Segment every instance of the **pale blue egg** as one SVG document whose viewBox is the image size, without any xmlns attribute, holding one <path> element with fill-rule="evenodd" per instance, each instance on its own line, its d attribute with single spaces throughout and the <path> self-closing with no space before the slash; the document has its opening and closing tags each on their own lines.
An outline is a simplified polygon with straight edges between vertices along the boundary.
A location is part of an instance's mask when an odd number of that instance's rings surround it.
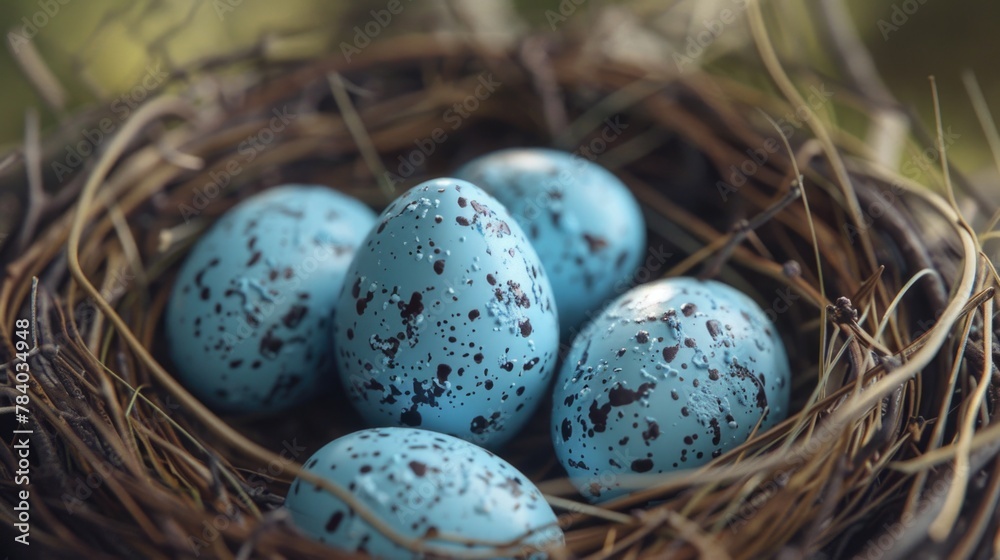
<svg viewBox="0 0 1000 560">
<path fill-rule="evenodd" d="M 759 421 L 763 431 L 784 419 L 788 413 L 790 395 L 790 370 L 782 340 L 766 313 L 745 294 L 721 282 L 688 278 L 669 278 L 636 287 L 613 302 L 578 335 L 557 377 L 553 399 L 552 433 L 557 456 L 580 492 L 592 501 L 602 501 L 625 494 L 638 475 L 663 473 L 699 466 L 744 442 Z"/>
<path fill-rule="evenodd" d="M 505 205 L 531 240 L 552 282 L 564 337 L 569 335 L 609 300 L 631 287 L 631 279 L 642 258 L 646 241 L 642 212 L 631 192 L 615 175 L 599 165 L 581 156 L 551 149 L 537 148 L 520 148 L 497 151 L 475 159 L 461 168 L 455 175 L 481 187 Z"/>
<path fill-rule="evenodd" d="M 557 313 L 550 284 L 531 244 L 501 204 L 474 185 L 457 179 L 439 179 L 426 182 L 403 194 L 388 207 L 361 246 L 347 276 L 337 309 L 338 318 L 335 341 L 341 378 L 350 399 L 370 425 L 420 427 L 454 435 L 484 446 L 496 447 L 513 437 L 546 396 L 557 358 L 559 334 Z"/>
<path fill-rule="evenodd" d="M 410 428 L 375 428 L 352 433 L 327 444 L 305 462 L 306 470 L 338 484 L 386 525 L 406 538 L 422 539 L 443 557 L 450 551 L 489 553 L 493 546 L 468 546 L 436 538 L 444 535 L 489 543 L 517 543 L 525 554 L 518 557 L 545 558 L 545 551 L 563 546 L 564 537 L 551 508 L 531 481 L 507 462 L 486 450 L 460 439 L 430 431 Z M 285 503 L 296 526 L 312 538 L 349 552 L 363 552 L 380 559 L 422 558 L 426 557 L 398 545 L 362 518 L 355 509 L 332 493 L 298 478 L 292 483 Z"/>
<path fill-rule="evenodd" d="M 331 344 L 335 304 L 352 256 L 375 221 L 375 213 L 358 200 L 323 186 L 287 185 L 266 190 L 232 207 L 198 239 L 181 268 L 166 308 L 165 333 L 177 378 L 201 401 L 215 410 L 237 413 L 267 413 L 285 409 L 335 385 L 334 360 Z"/>
</svg>

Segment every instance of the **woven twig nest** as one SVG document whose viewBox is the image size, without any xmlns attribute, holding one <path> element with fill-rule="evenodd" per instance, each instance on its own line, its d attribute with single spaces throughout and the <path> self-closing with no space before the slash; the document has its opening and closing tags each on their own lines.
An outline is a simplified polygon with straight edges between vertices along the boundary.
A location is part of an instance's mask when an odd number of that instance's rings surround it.
<svg viewBox="0 0 1000 560">
<path fill-rule="evenodd" d="M 216 418 L 172 381 L 162 345 L 161 316 L 179 263 L 196 237 L 218 216 L 250 193 L 288 182 L 328 184 L 382 209 L 395 191 L 448 172 L 476 155 L 505 146 L 550 145 L 594 158 L 624 179 L 644 208 L 653 259 L 636 276 L 637 283 L 666 275 L 713 274 L 751 294 L 775 319 L 789 350 L 793 371 L 793 414 L 784 422 L 700 469 L 650 479 L 643 490 L 599 507 L 584 505 L 555 461 L 544 411 L 502 454 L 535 481 L 552 500 L 568 539 L 562 557 L 720 558 L 898 556 L 936 551 L 986 558 L 995 550 L 1000 473 L 993 299 L 994 271 L 948 198 L 872 163 L 862 141 L 823 123 L 824 105 L 841 102 L 865 109 L 865 100 L 826 83 L 820 96 L 788 102 L 728 80 L 695 73 L 683 76 L 598 56 L 576 44 L 533 43 L 506 51 L 413 37 L 381 41 L 348 63 L 341 58 L 222 71 L 202 68 L 174 77 L 174 89 L 145 103 L 62 188 L 76 193 L 20 248 L 11 237 L 0 298 L 6 400 L 20 395 L 15 371 L 17 331 L 28 325 L 28 421 L 14 428 L 32 430 L 30 487 L 15 482 L 18 437 L 5 438 L 0 450 L 2 513 L 8 525 L 17 520 L 20 489 L 30 489 L 31 550 L 54 556 L 95 558 L 240 557 L 333 557 L 336 553 L 298 534 L 279 507 L 300 462 L 321 445 L 362 425 L 336 395 L 275 418 Z M 25 149 L 53 160 L 57 141 Z"/>
</svg>

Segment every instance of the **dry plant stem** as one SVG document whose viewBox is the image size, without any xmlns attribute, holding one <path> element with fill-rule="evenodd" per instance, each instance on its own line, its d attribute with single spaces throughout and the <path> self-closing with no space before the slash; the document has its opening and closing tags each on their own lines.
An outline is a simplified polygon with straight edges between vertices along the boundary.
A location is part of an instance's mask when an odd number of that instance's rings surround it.
<svg viewBox="0 0 1000 560">
<path fill-rule="evenodd" d="M 993 463 L 992 474 L 989 485 L 985 490 L 972 527 L 963 532 L 962 538 L 951 554 L 951 558 L 959 559 L 972 558 L 974 554 L 974 550 L 980 543 L 992 519 L 996 514 L 996 505 L 1000 497 L 1000 460 L 994 458 Z"/>
<path fill-rule="evenodd" d="M 664 273 L 664 277 L 681 275 L 709 257 L 727 243 L 729 234 L 721 234 L 675 206 L 659 192 L 635 178 L 626 175 L 626 182 L 630 185 L 639 200 L 661 212 L 673 221 L 691 229 L 706 245 Z M 807 297 L 809 302 L 818 309 L 823 308 L 828 304 L 816 289 L 797 279 L 790 279 L 785 275 L 781 264 L 762 260 L 744 247 L 735 246 L 732 254 L 733 260 L 754 270 L 790 286 L 797 292 Z"/>
<path fill-rule="evenodd" d="M 851 187 L 851 183 L 842 160 L 833 143 L 826 129 L 818 120 L 815 114 L 784 71 L 768 37 L 761 10 L 760 0 L 751 0 L 748 12 L 752 32 L 763 62 L 780 89 L 793 105 L 806 111 L 810 118 L 806 119 L 821 144 L 830 164 L 833 168 L 855 226 L 861 226 L 863 213 Z M 865 231 L 860 237 L 863 251 L 869 268 L 874 269 L 876 265 L 871 239 Z"/>
<path fill-rule="evenodd" d="M 874 297 L 873 296 L 878 283 L 882 280 L 882 276 L 885 271 L 885 265 L 881 265 L 866 279 L 865 279 L 854 293 L 850 295 L 849 299 L 856 308 L 862 309 L 866 309 L 873 303 Z M 888 314 L 884 314 L 884 319 L 888 320 Z M 874 338 L 879 339 L 878 332 Z"/>
<path fill-rule="evenodd" d="M 26 41 L 14 31 L 10 31 L 7 35 L 9 47 L 13 50 L 12 55 L 31 85 L 51 110 L 58 114 L 62 113 L 66 105 L 68 94 L 39 52 L 37 46 L 34 41 Z"/>
<path fill-rule="evenodd" d="M 523 42 L 520 54 L 526 66 L 532 74 L 536 90 L 542 102 L 544 118 L 551 138 L 559 138 L 567 130 L 568 122 L 565 106 L 561 100 L 563 96 L 557 79 L 553 70 L 551 61 L 546 51 L 545 41 L 540 37 L 532 37 Z"/>
<path fill-rule="evenodd" d="M 618 524 L 627 525 L 633 524 L 635 520 L 632 516 L 626 515 L 597 506 L 586 504 L 552 495 L 546 495 L 546 500 L 554 507 L 596 518 L 604 519 Z"/>
<path fill-rule="evenodd" d="M 73 216 L 68 214 L 61 217 L 55 226 L 45 232 L 46 237 L 30 247 L 18 260 L 7 267 L 10 280 L 22 280 L 18 282 L 6 282 L 0 290 L 0 314 L 6 315 L 9 310 L 5 307 L 9 301 L 22 301 L 27 292 L 30 278 L 40 275 L 46 262 L 51 262 L 64 246 L 68 238 Z M 163 179 L 164 171 L 160 170 L 152 175 L 142 175 L 149 172 L 146 166 L 154 163 L 145 158 L 133 156 L 128 163 L 135 164 L 137 159 L 141 165 L 135 166 L 135 177 L 142 176 L 148 177 L 144 185 L 130 190 L 124 199 L 118 199 L 119 206 L 127 213 L 131 206 L 149 194 L 147 191 L 162 184 L 158 179 Z M 101 208 L 105 207 L 123 191 L 128 184 L 124 181 L 116 182 L 112 181 L 101 192 L 92 208 L 87 211 L 86 220 L 96 216 Z M 9 341 L 8 325 L 0 322 L 0 333 Z M 172 177 L 175 172 L 167 169 L 165 174 Z"/>
<path fill-rule="evenodd" d="M 989 106 L 974 73 L 968 70 L 962 74 L 963 82 L 978 119 L 983 129 L 997 172 L 1000 173 L 1000 133 L 997 129 L 996 123 L 992 116 Z M 990 231 L 1000 220 L 1000 209 L 998 209 L 987 225 L 985 231 Z"/>
<path fill-rule="evenodd" d="M 932 523 L 944 507 L 944 503 L 947 492 L 931 492 L 921 503 L 921 507 L 907 513 L 911 522 L 910 529 L 898 538 L 889 558 L 908 558 L 913 549 L 920 544 L 930 530 Z M 995 458 L 1000 450 L 1000 440 L 995 435 L 992 440 L 981 446 L 972 445 L 977 449 L 970 458 L 970 470 L 976 471 Z M 941 472 L 937 479 L 948 486 L 949 491 L 953 481 L 954 471 L 950 468 Z M 875 551 L 881 551 L 877 544 L 873 541 L 862 554 L 863 556 L 871 554 Z M 990 429 L 979 431 L 977 437 Z M 992 427 L 999 426 L 995 423 Z"/>
<path fill-rule="evenodd" d="M 112 477 L 106 479 L 105 482 L 121 501 L 123 506 L 146 534 L 156 542 L 162 543 L 155 526 L 132 496 L 125 488 L 121 482 Z M 72 430 L 63 430 L 61 436 L 73 442 L 81 451 L 85 459 L 92 465 L 101 464 L 101 459 L 91 451 L 91 447 L 79 440 L 77 435 Z M 53 411 L 40 407 L 38 408 L 50 423 L 57 426 L 61 423 Z"/>
<path fill-rule="evenodd" d="M 966 229 L 971 230 L 961 214 L 955 196 L 954 188 L 951 182 L 950 170 L 948 162 L 947 148 L 944 143 L 945 142 L 940 103 L 936 80 L 934 76 L 929 76 L 929 80 L 931 87 L 932 98 L 935 111 L 935 118 L 937 137 L 937 148 L 940 155 L 945 185 L 945 191 L 948 197 L 948 201 L 957 214 L 960 221 Z"/>
<path fill-rule="evenodd" d="M 870 126 L 866 144 L 872 147 L 875 161 L 890 167 L 896 166 L 909 126 L 906 114 L 898 109 L 898 103 L 885 85 L 868 51 L 859 37 L 851 20 L 844 0 L 821 0 L 818 5 L 824 27 L 832 46 L 830 50 L 842 74 L 849 77 L 852 85 L 860 91 L 869 104 L 875 105 L 873 121 Z"/>
<path fill-rule="evenodd" d="M 328 78 L 332 91 L 345 122 L 358 146 L 359 150 L 384 193 L 387 202 L 392 200 L 396 196 L 392 184 L 388 182 L 386 170 L 373 146 L 370 138 L 361 119 L 355 110 L 345 87 L 343 79 L 340 74 L 331 74 Z"/>
<path fill-rule="evenodd" d="M 786 136 L 780 131 L 780 127 L 770 116 L 765 114 L 765 116 L 774 129 L 778 131 L 784 146 L 789 155 L 795 178 L 792 183 L 801 193 L 807 222 L 814 252 L 819 292 L 823 302 L 828 300 L 822 265 L 821 252 L 817 237 L 815 224 L 813 219 L 808 197 L 803 188 L 803 178 L 797 156 L 794 152 Z M 826 341 L 826 317 L 824 313 L 827 307 L 822 307 L 820 311 L 820 335 L 819 359 L 821 364 L 824 352 L 822 344 Z"/>
<path fill-rule="evenodd" d="M 771 206 L 758 214 L 748 221 L 741 221 L 734 225 L 731 232 L 725 239 L 725 243 L 712 259 L 706 263 L 705 269 L 697 276 L 702 279 L 713 278 L 720 272 L 725 262 L 732 254 L 736 247 L 746 239 L 748 235 L 769 221 L 793 202 L 802 196 L 802 191 L 797 179 L 793 179 L 786 194 Z"/>
<path fill-rule="evenodd" d="M 25 145 L 24 154 L 27 177 L 27 187 L 28 201 L 20 232 L 17 238 L 17 246 L 21 251 L 25 248 L 34 233 L 43 214 L 47 209 L 48 196 L 45 192 L 42 179 L 42 160 L 40 144 L 40 127 L 38 113 L 32 109 L 26 112 L 25 119 Z"/>
<path fill-rule="evenodd" d="M 954 480 L 948 492 L 942 510 L 929 528 L 929 536 L 936 541 L 941 541 L 948 535 L 958 518 L 969 475 L 970 440 L 979 404 L 983 401 L 988 382 L 992 374 L 992 353 L 991 348 L 985 361 L 990 367 L 985 367 L 978 386 L 966 412 L 963 425 L 959 433 L 954 470 Z M 958 206 L 950 180 L 947 156 L 945 148 L 940 106 L 936 84 L 933 76 L 930 77 L 934 102 L 939 151 L 949 200 L 962 225 L 971 235 L 975 235 L 972 229 L 958 211 Z M 984 303 L 984 318 L 985 340 L 988 344 L 993 339 L 990 335 L 992 324 L 992 301 Z M 972 326 L 969 318 L 967 329 Z M 956 372 L 960 360 L 956 360 Z M 963 347 L 968 335 L 963 338 Z"/>
<path fill-rule="evenodd" d="M 889 376 L 893 381 L 902 379 L 914 373 L 931 359 L 935 349 L 939 347 L 962 313 L 962 309 L 970 296 L 975 282 L 976 272 L 976 262 L 978 253 L 972 232 L 962 225 L 960 216 L 951 208 L 942 203 L 939 199 L 917 187 L 909 193 L 920 198 L 945 218 L 954 230 L 960 242 L 962 269 L 951 298 L 934 327 L 926 333 L 927 339 L 921 348 L 910 355 L 910 360 L 898 371 Z M 854 406 L 870 406 L 876 398 L 875 394 L 871 394 Z M 884 398 L 885 394 L 878 392 L 879 398 Z"/>
<path fill-rule="evenodd" d="M 644 77 L 640 77 L 618 87 L 612 92 L 604 97 L 566 126 L 564 132 L 553 140 L 555 144 L 566 147 L 578 147 L 588 131 L 594 130 L 608 115 L 612 115 L 622 111 L 661 91 L 664 86 L 661 82 Z"/>
<path fill-rule="evenodd" d="M 960 362 L 956 362 L 952 368 L 948 379 L 946 396 L 940 406 L 939 416 L 942 420 L 935 424 L 932 436 L 931 447 L 940 447 L 944 432 L 946 414 L 950 407 L 952 395 L 956 386 Z M 971 229 L 958 211 L 949 180 L 948 167 L 945 153 L 941 153 L 947 191 L 950 205 L 956 215 L 956 220 L 963 228 L 971 233 Z M 908 498 L 907 511 L 913 511 L 916 505 L 918 497 L 929 474 L 925 471 L 917 473 Z M 939 147 L 943 149 L 943 133 L 941 129 L 940 109 L 938 102 L 936 84 L 934 78 L 930 76 L 930 81 L 938 129 Z M 948 518 L 956 507 L 956 486 L 953 485 L 949 491 L 947 501 L 941 504 L 942 510 L 940 514 Z M 963 334 L 960 344 L 964 349 L 972 325 L 971 318 L 966 318 Z M 940 541 L 942 529 L 935 523 L 936 528 L 931 535 L 932 539 Z M 963 481 L 968 472 L 960 472 L 956 475 Z M 957 487 L 964 492 L 965 486 L 963 484 Z"/>
<path fill-rule="evenodd" d="M 2 159 L 0 159 L 0 173 L 4 173 L 7 169 L 16 163 L 22 158 L 22 154 L 16 151 L 7 155 Z"/>
<path fill-rule="evenodd" d="M 726 560 L 731 558 L 728 552 L 723 548 L 709 535 L 703 532 L 701 527 L 692 522 L 688 519 L 675 512 L 668 510 L 662 510 L 666 516 L 666 520 L 672 525 L 678 529 L 678 537 L 693 544 L 702 557 L 722 560 Z"/>
</svg>

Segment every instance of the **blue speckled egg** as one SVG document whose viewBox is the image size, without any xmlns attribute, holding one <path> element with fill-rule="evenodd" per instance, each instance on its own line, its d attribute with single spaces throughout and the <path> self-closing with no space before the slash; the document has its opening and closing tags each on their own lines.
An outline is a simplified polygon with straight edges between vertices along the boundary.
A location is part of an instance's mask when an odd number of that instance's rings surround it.
<svg viewBox="0 0 1000 560">
<path fill-rule="evenodd" d="M 481 187 L 505 205 L 531 240 L 551 280 L 564 336 L 568 336 L 611 298 L 619 295 L 630 286 L 630 280 L 641 259 L 645 246 L 645 227 L 640 207 L 627 187 L 614 175 L 599 165 L 577 155 L 551 149 L 526 148 L 497 151 L 469 162 L 455 174 Z"/>
<path fill-rule="evenodd" d="M 790 397 L 790 371 L 783 343 L 769 318 L 748 296 L 721 282 L 688 278 L 670 278 L 636 287 L 613 302 L 577 336 L 556 381 L 553 399 L 552 432 L 557 457 L 583 495 L 596 502 L 627 494 L 628 477 L 634 482 L 637 473 L 662 473 L 699 466 L 744 442 L 763 415 L 762 431 L 787 417 Z"/>
<path fill-rule="evenodd" d="M 234 206 L 198 239 L 182 266 L 166 308 L 165 333 L 178 378 L 198 399 L 215 410 L 236 413 L 272 413 L 300 402 L 322 390 L 335 387 L 331 343 L 334 307 L 348 266 L 363 237 L 375 224 L 375 213 L 358 200 L 322 186 L 288 185 L 267 190 Z"/>
<path fill-rule="evenodd" d="M 518 557 L 544 558 L 544 550 L 560 547 L 565 542 L 555 515 L 539 491 L 530 480 L 501 458 L 466 441 L 430 431 L 410 428 L 374 428 L 353 433 L 326 444 L 305 463 L 305 468 L 343 487 L 383 522 L 406 538 L 422 539 L 441 553 L 432 557 L 444 557 L 449 550 L 486 553 L 495 547 L 484 545 L 471 547 L 434 538 L 445 535 L 489 543 L 518 543 Z M 297 478 L 292 484 L 285 503 L 296 526 L 315 539 L 349 552 L 364 552 L 376 558 L 394 559 L 426 557 L 396 544 L 366 521 L 349 505 L 330 492 Z"/>
<path fill-rule="evenodd" d="M 338 317 L 335 340 L 341 379 L 352 402 L 370 425 L 420 427 L 454 435 L 481 445 L 495 447 L 507 441 L 522 427 L 544 397 L 556 364 L 559 337 L 557 313 L 550 284 L 531 244 L 500 203 L 469 182 L 453 179 L 437 179 L 420 184 L 393 201 L 364 241 L 348 273 L 337 308 Z"/>
</svg>

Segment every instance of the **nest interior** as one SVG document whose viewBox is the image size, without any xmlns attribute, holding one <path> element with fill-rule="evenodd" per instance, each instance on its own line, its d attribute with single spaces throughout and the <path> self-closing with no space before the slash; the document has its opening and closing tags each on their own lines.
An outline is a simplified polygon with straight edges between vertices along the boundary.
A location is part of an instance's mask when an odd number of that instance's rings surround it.
<svg viewBox="0 0 1000 560">
<path fill-rule="evenodd" d="M 327 441 L 362 427 L 349 405 L 334 394 L 277 418 L 218 418 L 173 383 L 162 346 L 160 318 L 178 265 L 194 240 L 214 219 L 250 193 L 283 183 L 318 183 L 335 187 L 380 209 L 409 186 L 443 175 L 480 153 L 507 146 L 556 146 L 594 159 L 623 178 L 644 208 L 651 252 L 664 257 L 635 281 L 685 274 L 711 274 L 748 292 L 776 317 L 793 365 L 793 413 L 788 420 L 698 470 L 653 478 L 635 494 L 598 507 L 583 505 L 554 459 L 544 410 L 531 422 L 543 428 L 517 438 L 502 454 L 551 496 L 568 541 L 553 557 L 840 557 L 878 551 L 890 558 L 916 550 L 986 558 L 994 552 L 1000 477 L 997 449 L 993 269 L 948 198 L 871 163 L 861 142 L 842 131 L 829 132 L 816 112 L 722 78 L 654 72 L 625 63 L 595 59 L 571 44 L 536 44 L 532 50 L 491 50 L 410 37 L 375 44 L 348 66 L 341 57 L 260 67 L 196 68 L 174 76 L 172 90 L 146 103 L 64 186 L 64 195 L 35 230 L 7 242 L 0 308 L 6 397 L 14 398 L 15 319 L 31 319 L 32 540 L 53 555 L 85 557 L 330 557 L 331 551 L 297 534 L 279 508 L 299 462 Z M 7 439 L 0 448 L 0 513 L 15 521 L 17 453 Z M 58 159 L 68 128 L 35 147 L 41 162 Z M 773 116 L 803 114 L 794 127 L 772 126 L 757 108 Z M 834 98 L 862 105 L 851 92 L 834 88 Z M 433 554 L 434 541 L 407 543 Z M 25 167 L 4 173 L 23 182 Z"/>
</svg>

